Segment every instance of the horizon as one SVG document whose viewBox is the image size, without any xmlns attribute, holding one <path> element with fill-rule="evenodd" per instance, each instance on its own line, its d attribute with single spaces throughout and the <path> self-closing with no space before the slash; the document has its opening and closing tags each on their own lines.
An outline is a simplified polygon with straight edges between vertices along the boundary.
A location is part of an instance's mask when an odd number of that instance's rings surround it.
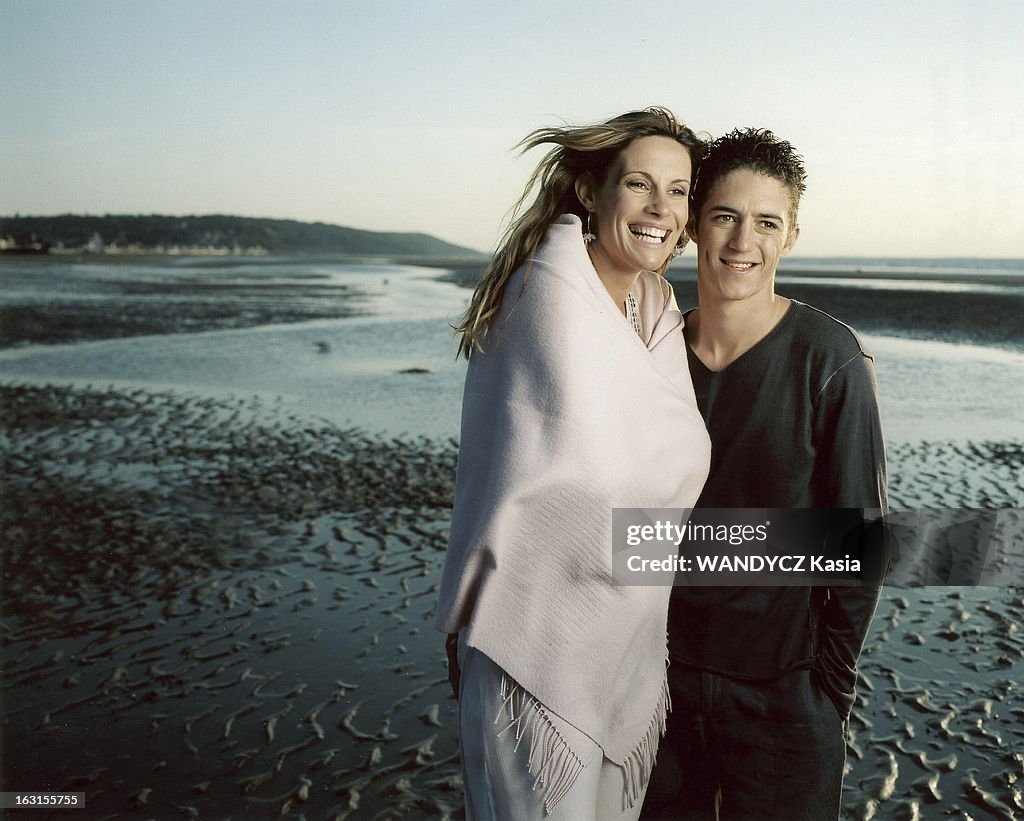
<svg viewBox="0 0 1024 821">
<path fill-rule="evenodd" d="M 7 115 L 0 124 L 0 211 L 24 214 L 209 214 L 322 223 L 378 232 L 421 233 L 486 254 L 491 252 L 540 152 L 518 157 L 512 148 L 530 131 L 547 125 L 592 123 L 644 105 L 665 105 L 700 132 L 715 136 L 736 126 L 766 126 L 801 151 L 809 174 L 795 256 L 1017 259 L 1024 247 L 1024 157 L 1017 143 L 1024 124 L 1015 78 L 1024 74 L 1024 5 L 1006 0 L 979 5 L 953 0 L 937 15 L 932 4 L 867 2 L 854 8 L 826 8 L 791 2 L 758 9 L 727 7 L 702 16 L 667 0 L 651 0 L 640 19 L 608 0 L 581 7 L 533 0 L 501 9 L 455 0 L 419 7 L 388 0 L 367 7 L 308 0 L 292 4 L 148 0 L 134 4 L 0 0 L 6 25 L 0 35 L 0 73 Z M 738 44 L 742 59 L 723 45 Z"/>
<path fill-rule="evenodd" d="M 182 213 L 178 214 L 164 213 L 112 213 L 65 212 L 50 214 L 0 214 L 0 222 L 10 219 L 49 219 L 63 217 L 108 218 L 143 217 L 155 217 L 179 219 L 213 217 L 292 222 L 310 225 L 321 225 L 382 234 L 407 234 L 420 235 L 448 242 L 452 241 L 421 231 L 384 230 L 379 231 L 317 220 L 301 220 L 290 217 L 251 216 L 225 213 Z M 966 256 L 962 255 L 946 256 L 871 254 L 852 255 L 848 254 L 801 254 L 795 251 L 782 258 L 779 264 L 781 269 L 787 261 L 851 260 L 886 260 L 902 262 L 918 261 L 932 263 L 945 262 L 950 263 L 980 261 L 1024 264 L 1024 256 Z M 672 262 L 672 266 L 694 267 L 697 263 L 691 254 L 685 253 Z M 467 246 L 458 246 L 488 259 L 492 253 Z M 385 251 L 380 255 L 387 258 L 390 254 Z M 101 256 L 105 252 L 92 252 Z"/>
</svg>

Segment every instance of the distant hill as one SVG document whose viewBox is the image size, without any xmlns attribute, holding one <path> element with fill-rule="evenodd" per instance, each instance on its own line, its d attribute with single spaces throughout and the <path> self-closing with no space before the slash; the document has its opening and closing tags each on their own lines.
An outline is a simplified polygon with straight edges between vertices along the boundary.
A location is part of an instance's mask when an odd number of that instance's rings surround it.
<svg viewBox="0 0 1024 821">
<path fill-rule="evenodd" d="M 449 243 L 427 234 L 365 231 L 331 224 L 220 215 L 195 216 L 129 215 L 86 216 L 68 214 L 56 216 L 26 216 L 0 217 L 0 247 L 7 249 L 110 251 L 148 253 L 228 253 L 317 254 L 458 259 L 483 257 L 479 252 Z"/>
</svg>

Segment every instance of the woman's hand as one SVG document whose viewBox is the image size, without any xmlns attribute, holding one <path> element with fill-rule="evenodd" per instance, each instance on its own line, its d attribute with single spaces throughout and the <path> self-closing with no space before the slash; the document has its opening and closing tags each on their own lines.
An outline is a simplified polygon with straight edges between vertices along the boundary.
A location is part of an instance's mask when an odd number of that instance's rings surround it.
<svg viewBox="0 0 1024 821">
<path fill-rule="evenodd" d="M 454 696 L 458 701 L 461 673 L 458 662 L 458 633 L 453 634 L 448 634 L 445 643 L 448 665 L 448 677 Z"/>
</svg>

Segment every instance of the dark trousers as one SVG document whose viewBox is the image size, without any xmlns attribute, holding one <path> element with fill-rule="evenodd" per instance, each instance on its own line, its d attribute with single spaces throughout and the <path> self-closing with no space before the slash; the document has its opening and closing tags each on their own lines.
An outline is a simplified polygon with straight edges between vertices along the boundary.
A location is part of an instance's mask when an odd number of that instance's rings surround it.
<svg viewBox="0 0 1024 821">
<path fill-rule="evenodd" d="M 684 821 L 833 821 L 839 817 L 846 748 L 841 718 L 810 670 L 798 670 L 766 682 L 747 682 L 673 664 L 668 670 L 672 709 L 640 819 Z"/>
</svg>

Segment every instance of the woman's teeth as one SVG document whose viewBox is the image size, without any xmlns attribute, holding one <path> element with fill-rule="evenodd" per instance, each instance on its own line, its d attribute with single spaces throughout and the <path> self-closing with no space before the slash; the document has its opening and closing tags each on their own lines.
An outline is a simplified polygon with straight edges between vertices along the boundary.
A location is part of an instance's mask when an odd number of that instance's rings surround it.
<svg viewBox="0 0 1024 821">
<path fill-rule="evenodd" d="M 654 244 L 659 244 L 663 242 L 665 238 L 669 233 L 667 229 L 661 229 L 643 226 L 631 226 L 629 230 L 636 237 L 642 241 Z"/>
</svg>

